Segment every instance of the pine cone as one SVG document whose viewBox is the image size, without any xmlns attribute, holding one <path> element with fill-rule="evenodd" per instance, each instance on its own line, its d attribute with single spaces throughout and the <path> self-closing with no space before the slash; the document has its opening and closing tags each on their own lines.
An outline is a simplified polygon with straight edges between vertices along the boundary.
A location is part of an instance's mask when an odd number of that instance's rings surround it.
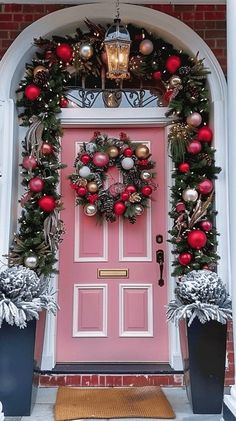
<svg viewBox="0 0 236 421">
<path fill-rule="evenodd" d="M 187 84 L 184 90 L 186 91 L 193 101 L 194 101 L 198 99 L 199 97 L 199 93 L 198 89 L 195 85 Z"/>
<path fill-rule="evenodd" d="M 212 162 L 212 160 L 210 156 L 206 153 L 203 153 L 199 154 L 199 156 L 201 160 L 205 160 L 207 165 L 210 166 L 211 166 Z"/>
<path fill-rule="evenodd" d="M 46 71 L 41 71 L 37 73 L 34 77 L 34 83 L 38 85 L 45 86 L 48 80 L 48 72 Z"/>
<path fill-rule="evenodd" d="M 136 222 L 136 216 L 129 216 L 128 219 L 131 224 L 137 223 Z"/>
</svg>

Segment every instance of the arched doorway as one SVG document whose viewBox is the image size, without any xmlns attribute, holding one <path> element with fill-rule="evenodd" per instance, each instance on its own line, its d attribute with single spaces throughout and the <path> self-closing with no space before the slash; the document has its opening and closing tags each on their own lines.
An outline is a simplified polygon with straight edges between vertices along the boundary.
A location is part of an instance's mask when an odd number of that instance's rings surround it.
<svg viewBox="0 0 236 421">
<path fill-rule="evenodd" d="M 1 167 L 3 176 L 1 180 L 1 230 L 3 234 L 1 238 L 1 254 L 5 254 L 8 250 L 10 234 L 16 224 L 16 205 L 13 198 L 18 196 L 14 193 L 13 179 L 18 172 L 16 152 L 17 149 L 19 134 L 15 116 L 14 102 L 15 90 L 23 72 L 24 64 L 34 51 L 30 41 L 35 37 L 46 36 L 68 32 L 72 32 L 85 17 L 98 20 L 102 22 L 110 20 L 113 13 L 113 7 L 108 5 L 103 8 L 100 4 L 78 6 L 54 13 L 41 19 L 22 32 L 8 51 L 1 63 L 0 69 L 2 84 L 0 95 L 1 105 L 0 109 L 2 125 L 3 137 L 9 139 L 4 145 L 1 161 Z M 217 164 L 224 169 L 216 185 L 216 205 L 220 215 L 217 222 L 218 231 L 222 233 L 219 242 L 219 254 L 227 256 L 228 234 L 228 214 L 226 205 L 227 201 L 227 189 L 226 178 L 227 174 L 226 151 L 221 139 L 226 139 L 225 120 L 225 82 L 223 74 L 218 63 L 210 50 L 202 40 L 189 28 L 177 20 L 161 13 L 137 6 L 122 5 L 121 15 L 126 17 L 126 21 L 131 21 L 140 26 L 145 26 L 156 32 L 165 39 L 193 54 L 199 51 L 200 56 L 205 57 L 206 66 L 212 71 L 209 80 L 212 99 L 212 121 L 215 128 L 215 143 L 217 150 Z M 76 110 L 65 110 L 62 114 L 63 125 L 95 126 L 107 124 L 108 119 L 114 126 L 114 116 L 106 110 L 106 117 L 101 113 L 95 117 L 93 111 L 76 114 Z M 54 364 L 54 343 L 55 321 L 49 318 L 46 336 L 44 359 L 44 368 L 52 368 Z M 174 368 L 178 366 L 178 348 L 175 328 L 171 326 L 170 362 Z M 228 265 L 227 258 L 219 264 L 219 273 L 227 280 Z M 153 109 L 148 118 L 155 124 L 159 118 L 157 110 Z M 129 119 L 133 124 L 137 123 L 138 116 L 136 112 L 135 118 L 131 115 L 127 117 L 127 113 L 123 113 L 124 119 Z M 173 288 L 174 282 L 170 280 L 170 295 Z M 121 115 L 117 120 L 122 121 Z M 24 133 L 20 129 L 20 136 Z M 145 119 L 141 113 L 141 119 Z M 75 18 L 78 13 L 79 19 Z"/>
</svg>

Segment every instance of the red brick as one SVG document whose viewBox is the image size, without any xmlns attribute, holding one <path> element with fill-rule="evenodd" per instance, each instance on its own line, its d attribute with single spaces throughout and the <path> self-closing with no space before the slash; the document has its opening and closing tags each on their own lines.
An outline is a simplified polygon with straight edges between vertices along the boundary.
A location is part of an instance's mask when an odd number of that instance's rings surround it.
<svg viewBox="0 0 236 421">
<path fill-rule="evenodd" d="M 155 10 L 161 11 L 161 12 L 169 14 L 169 13 L 173 13 L 174 11 L 174 6 L 172 5 L 147 5 L 147 7 L 150 7 Z"/>
<path fill-rule="evenodd" d="M 1 31 L 0 29 L 0 39 L 8 39 L 9 37 L 9 32 L 7 31 Z"/>
<path fill-rule="evenodd" d="M 98 378 L 99 384 L 97 385 L 101 386 L 105 386 L 106 384 L 106 376 L 99 376 L 99 380 Z"/>
<path fill-rule="evenodd" d="M 124 374 L 123 379 L 123 386 L 141 386 L 148 385 L 149 383 L 148 375 L 144 376 L 145 375 L 140 375 L 134 376 L 136 375 L 131 376 L 127 375 L 126 377 Z"/>
<path fill-rule="evenodd" d="M 226 36 L 226 31 L 222 30 L 206 30 L 205 33 L 205 37 L 208 38 L 225 38 Z"/>
<path fill-rule="evenodd" d="M 149 385 L 164 386 L 168 386 L 169 384 L 169 380 L 170 380 L 169 376 L 163 375 L 151 376 L 149 378 Z"/>
<path fill-rule="evenodd" d="M 234 353 L 232 352 L 228 352 L 227 357 L 229 362 L 232 363 L 234 362 Z"/>
<path fill-rule="evenodd" d="M 215 5 L 196 5 L 196 11 L 200 11 L 198 10 L 205 11 L 215 11 Z"/>
<path fill-rule="evenodd" d="M 22 10 L 22 5 L 20 4 L 5 4 L 4 7 L 4 11 L 7 12 L 21 12 Z"/>
<path fill-rule="evenodd" d="M 214 21 L 207 21 L 203 20 L 199 20 L 194 22 L 196 24 L 194 25 L 196 29 L 215 29 L 216 25 L 216 22 Z"/>
<path fill-rule="evenodd" d="M 18 29 L 18 23 L 16 22 L 1 22 L 1 29 L 5 29 L 9 30 L 14 29 L 12 30 L 17 29 Z"/>
<path fill-rule="evenodd" d="M 75 386 L 79 387 L 81 384 L 81 376 L 79 375 L 67 375 L 66 378 L 66 385 L 69 386 Z"/>
<path fill-rule="evenodd" d="M 10 14 L 4 13 L 0 13 L 0 20 L 1 22 L 8 21 L 12 21 L 13 19 L 13 15 L 9 13 Z"/>
<path fill-rule="evenodd" d="M 179 13 L 187 11 L 192 11 L 194 13 L 196 9 L 196 6 L 194 5 L 190 5 L 191 4 L 187 5 L 175 5 L 174 7 L 174 11 Z"/>
<path fill-rule="evenodd" d="M 122 386 L 122 380 L 123 380 L 121 375 L 119 376 L 106 376 L 106 386 L 109 387 L 109 386 L 116 387 Z"/>
<path fill-rule="evenodd" d="M 213 12 L 205 12 L 205 19 L 208 20 L 225 20 L 226 16 L 224 12 L 222 11 L 217 11 Z"/>
<path fill-rule="evenodd" d="M 91 376 L 89 375 L 82 375 L 81 378 L 81 386 L 85 386 L 89 387 L 91 384 Z"/>
<path fill-rule="evenodd" d="M 190 13 L 185 12 L 183 13 L 182 14 L 182 19 L 187 21 L 190 20 L 200 21 L 203 20 L 203 13 L 197 13 L 191 12 L 193 13 L 189 12 Z"/>
<path fill-rule="evenodd" d="M 36 4 L 38 5 L 32 4 L 33 5 L 27 4 L 23 4 L 23 13 L 41 12 L 45 12 L 45 9 L 44 5 L 42 5 Z"/>
</svg>

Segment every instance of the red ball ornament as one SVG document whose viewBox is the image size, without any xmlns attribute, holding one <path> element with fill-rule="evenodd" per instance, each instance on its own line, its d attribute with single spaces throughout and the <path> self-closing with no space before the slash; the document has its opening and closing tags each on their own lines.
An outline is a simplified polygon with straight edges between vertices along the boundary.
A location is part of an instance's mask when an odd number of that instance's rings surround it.
<svg viewBox="0 0 236 421">
<path fill-rule="evenodd" d="M 176 211 L 179 213 L 184 212 L 186 210 L 186 206 L 185 203 L 181 202 L 180 202 L 176 204 Z"/>
<path fill-rule="evenodd" d="M 161 71 L 155 71 L 154 73 L 153 71 L 152 78 L 155 80 L 161 80 L 162 76 L 162 75 Z"/>
<path fill-rule="evenodd" d="M 189 153 L 195 155 L 199 153 L 202 149 L 201 143 L 199 141 L 195 140 L 193 140 L 187 147 L 188 154 Z"/>
<path fill-rule="evenodd" d="M 115 214 L 117 215 L 121 215 L 125 212 L 126 208 L 125 204 L 122 202 L 117 202 L 114 204 L 114 208 L 113 209 Z"/>
<path fill-rule="evenodd" d="M 206 195 L 210 193 L 213 189 L 213 185 L 212 181 L 208 179 L 204 179 L 203 181 L 198 184 L 197 189 L 200 194 L 202 194 Z"/>
<path fill-rule="evenodd" d="M 43 143 L 41 149 L 42 154 L 45 155 L 51 155 L 53 152 L 53 146 L 51 144 L 47 143 Z"/>
<path fill-rule="evenodd" d="M 152 194 L 152 190 L 151 186 L 147 185 L 146 185 L 142 187 L 141 192 L 143 195 L 143 196 L 147 197 L 151 195 Z"/>
<path fill-rule="evenodd" d="M 202 248 L 206 245 L 207 239 L 205 232 L 202 231 L 198 229 L 188 232 L 187 241 L 190 246 L 191 247 L 198 250 Z"/>
<path fill-rule="evenodd" d="M 45 182 L 39 177 L 36 177 L 32 178 L 29 182 L 29 188 L 32 192 L 37 193 L 42 191 L 44 187 Z"/>
<path fill-rule="evenodd" d="M 91 161 L 91 157 L 87 154 L 83 154 L 80 158 L 81 162 L 86 165 L 87 164 Z"/>
<path fill-rule="evenodd" d="M 167 69 L 169 73 L 174 74 L 178 69 L 181 65 L 181 60 L 179 56 L 173 55 L 169 57 L 168 58 L 166 61 L 166 69 Z"/>
<path fill-rule="evenodd" d="M 131 194 L 135 192 L 136 192 L 136 187 L 132 185 L 128 185 L 125 190 L 127 192 L 130 194 Z"/>
<path fill-rule="evenodd" d="M 56 54 L 62 61 L 66 62 L 70 62 L 72 58 L 73 53 L 73 49 L 72 48 L 69 44 L 65 43 L 61 43 L 60 45 L 59 43 L 56 49 Z"/>
<path fill-rule="evenodd" d="M 41 90 L 38 86 L 34 84 L 29 84 L 25 89 L 25 96 L 29 101 L 33 101 L 37 99 L 40 95 L 41 94 Z"/>
<path fill-rule="evenodd" d="M 61 108 L 67 108 L 67 107 L 69 103 L 68 99 L 64 97 L 63 97 L 59 99 L 61 100 L 60 101 L 59 104 Z"/>
<path fill-rule="evenodd" d="M 125 149 L 123 153 L 124 156 L 127 157 L 131 157 L 133 154 L 133 150 L 132 149 L 128 147 L 128 148 Z"/>
<path fill-rule="evenodd" d="M 168 91 L 167 89 L 163 96 L 164 101 L 168 103 L 170 102 L 172 94 L 173 94 L 173 90 L 169 89 Z"/>
<path fill-rule="evenodd" d="M 200 225 L 203 230 L 207 232 L 211 231 L 213 226 L 211 222 L 209 220 L 205 220 L 201 222 Z"/>
<path fill-rule="evenodd" d="M 93 204 L 97 201 L 98 197 L 98 195 L 96 194 L 92 194 L 88 196 L 88 199 L 89 203 Z"/>
<path fill-rule="evenodd" d="M 192 260 L 192 254 L 187 252 L 184 252 L 180 254 L 178 258 L 179 263 L 184 266 L 188 265 Z"/>
<path fill-rule="evenodd" d="M 190 167 L 190 166 L 189 164 L 184 162 L 185 163 L 181 163 L 178 167 L 178 168 L 181 173 L 187 173 L 189 171 Z"/>
<path fill-rule="evenodd" d="M 36 161 L 35 157 L 31 156 L 25 156 L 23 160 L 22 165 L 26 170 L 34 170 L 37 166 L 37 159 Z"/>
<path fill-rule="evenodd" d="M 199 129 L 198 133 L 197 138 L 200 142 L 206 142 L 210 143 L 212 141 L 213 137 L 213 133 L 211 129 L 207 126 L 203 126 L 203 127 Z"/>
<path fill-rule="evenodd" d="M 54 197 L 47 195 L 49 196 L 44 196 L 39 199 L 38 202 L 39 206 L 43 211 L 48 212 L 48 213 L 53 211 L 55 209 L 56 205 L 56 201 Z"/>
<path fill-rule="evenodd" d="M 121 193 L 121 200 L 123 201 L 127 201 L 129 199 L 130 193 L 127 191 L 125 191 Z"/>
<path fill-rule="evenodd" d="M 143 160 L 138 160 L 137 163 L 139 166 L 143 166 L 143 167 L 147 166 L 148 162 L 148 160 L 146 159 L 141 159 Z"/>
<path fill-rule="evenodd" d="M 79 196 L 83 197 L 84 196 L 87 194 L 87 188 L 83 186 L 78 186 L 78 189 L 77 187 L 76 192 L 78 195 Z"/>
</svg>

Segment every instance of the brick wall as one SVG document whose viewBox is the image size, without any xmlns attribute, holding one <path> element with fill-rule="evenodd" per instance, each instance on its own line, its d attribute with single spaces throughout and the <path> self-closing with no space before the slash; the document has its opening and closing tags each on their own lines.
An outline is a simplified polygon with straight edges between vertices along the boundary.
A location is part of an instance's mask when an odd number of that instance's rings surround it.
<svg viewBox="0 0 236 421">
<path fill-rule="evenodd" d="M 226 13 L 224 5 L 150 5 L 150 7 L 175 17 L 189 26 L 201 36 L 213 51 L 221 65 L 226 75 Z M 13 41 L 22 30 L 33 22 L 46 15 L 52 12 L 70 6 L 60 5 L 49 5 L 1 4 L 0 7 L 0 59 Z M 233 378 L 234 363 L 233 359 L 232 326 L 230 325 L 228 336 L 228 367 L 226 373 L 226 384 L 232 384 Z"/>
</svg>

